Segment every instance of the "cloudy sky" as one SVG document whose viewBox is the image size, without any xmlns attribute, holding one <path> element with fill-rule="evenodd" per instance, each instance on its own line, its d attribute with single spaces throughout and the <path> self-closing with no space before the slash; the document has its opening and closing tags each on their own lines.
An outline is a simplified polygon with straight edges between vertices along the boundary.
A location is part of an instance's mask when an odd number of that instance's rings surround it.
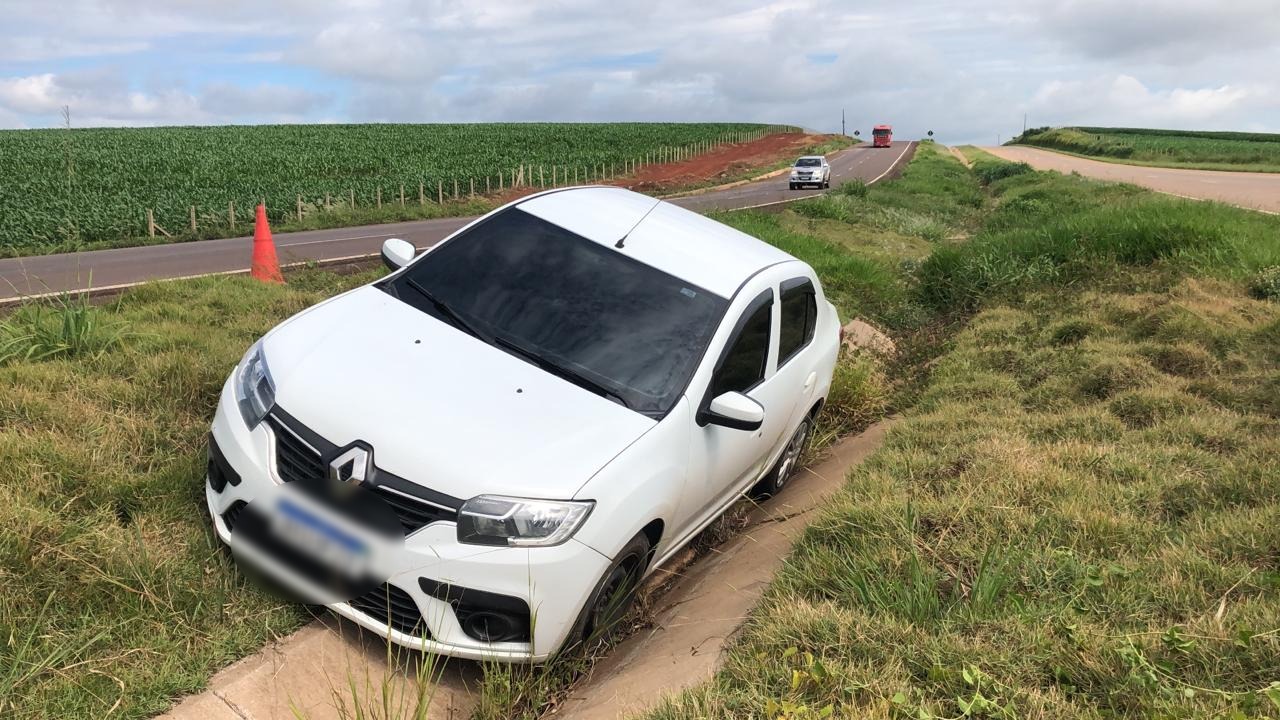
<svg viewBox="0 0 1280 720">
<path fill-rule="evenodd" d="M 838 131 L 843 107 L 851 130 L 886 121 L 908 137 L 933 129 L 942 141 L 992 143 L 1020 130 L 1026 112 L 1032 125 L 1087 124 L 1280 131 L 1280 0 L 1020 0 L 954 1 L 782 0 L 773 3 L 725 0 L 135 0 L 0 0 L 0 128 L 47 127 L 61 123 L 60 107 L 68 105 L 76 126 L 306 122 L 725 120 L 786 123 Z"/>
</svg>

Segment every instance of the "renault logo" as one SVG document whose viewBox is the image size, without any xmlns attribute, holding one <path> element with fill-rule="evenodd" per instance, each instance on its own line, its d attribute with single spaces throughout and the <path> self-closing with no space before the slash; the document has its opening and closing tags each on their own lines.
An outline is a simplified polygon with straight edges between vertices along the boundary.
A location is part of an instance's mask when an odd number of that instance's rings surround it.
<svg viewBox="0 0 1280 720">
<path fill-rule="evenodd" d="M 342 452 L 330 462 L 328 472 L 330 479 L 342 482 L 349 482 L 355 484 L 361 484 L 365 481 L 369 474 L 371 462 L 371 452 L 367 449 L 358 445 L 353 445 Z"/>
</svg>

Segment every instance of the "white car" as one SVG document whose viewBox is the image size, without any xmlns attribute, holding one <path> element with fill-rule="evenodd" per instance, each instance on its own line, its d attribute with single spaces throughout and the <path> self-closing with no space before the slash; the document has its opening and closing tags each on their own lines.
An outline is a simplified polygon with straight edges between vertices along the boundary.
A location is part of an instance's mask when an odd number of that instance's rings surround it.
<svg viewBox="0 0 1280 720">
<path fill-rule="evenodd" d="M 550 191 L 516 201 L 473 222 L 415 259 L 412 244 L 388 239 L 382 257 L 396 272 L 305 310 L 274 328 L 249 350 L 223 387 L 210 438 L 206 499 L 218 535 L 246 563 L 400 645 L 463 658 L 539 662 L 581 639 L 607 630 L 625 613 L 638 584 L 746 492 L 777 493 L 792 475 L 829 390 L 838 352 L 839 321 L 812 268 L 775 247 L 675 205 L 618 188 L 587 187 Z"/>
<path fill-rule="evenodd" d="M 805 156 L 797 159 L 791 170 L 789 178 L 789 189 L 794 190 L 801 188 L 807 185 L 812 185 L 822 188 L 830 187 L 831 173 L 831 168 L 825 156 Z"/>
</svg>

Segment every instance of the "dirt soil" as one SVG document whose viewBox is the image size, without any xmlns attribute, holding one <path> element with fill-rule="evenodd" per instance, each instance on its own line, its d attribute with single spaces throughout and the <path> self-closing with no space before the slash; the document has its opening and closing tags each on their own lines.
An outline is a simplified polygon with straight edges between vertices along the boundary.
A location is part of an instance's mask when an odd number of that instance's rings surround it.
<svg viewBox="0 0 1280 720">
<path fill-rule="evenodd" d="M 767 168 L 780 162 L 793 160 L 808 147 L 824 142 L 832 136 L 813 134 L 781 133 L 766 136 L 750 142 L 724 145 L 685 161 L 652 165 L 642 168 L 639 173 L 619 179 L 617 183 L 642 192 L 660 194 L 696 186 L 740 179 L 754 169 Z"/>
<path fill-rule="evenodd" d="M 816 134 L 778 133 L 749 142 L 725 144 L 688 160 L 644 166 L 638 173 L 619 176 L 603 183 L 655 195 L 661 195 L 745 179 L 753 175 L 753 171 L 762 172 L 781 162 L 789 162 L 799 156 L 806 148 L 825 142 L 835 136 Z M 541 188 L 526 186 L 507 190 L 497 195 L 499 201 L 505 203 L 539 192 Z"/>
</svg>

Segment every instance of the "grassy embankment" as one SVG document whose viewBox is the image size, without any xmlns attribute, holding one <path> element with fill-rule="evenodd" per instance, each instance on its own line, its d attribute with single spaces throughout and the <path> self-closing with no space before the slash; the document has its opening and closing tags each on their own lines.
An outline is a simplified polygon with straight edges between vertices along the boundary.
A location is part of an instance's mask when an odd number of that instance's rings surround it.
<svg viewBox="0 0 1280 720">
<path fill-rule="evenodd" d="M 8 717 L 144 717 L 164 709 L 172 697 L 201 688 L 214 671 L 306 621 L 306 612 L 263 594 L 243 580 L 214 539 L 204 508 L 201 483 L 206 430 L 224 377 L 250 342 L 284 317 L 376 274 L 343 277 L 308 269 L 291 274 L 289 287 L 265 286 L 243 278 L 221 277 L 147 285 L 130 291 L 109 305 L 94 307 L 75 299 L 37 303 L 0 318 L 0 583 L 0 715 Z M 923 258 L 930 244 L 920 236 L 935 232 L 933 203 L 915 195 L 931 192 L 930 152 L 925 151 L 900 182 L 873 187 L 868 198 L 832 198 L 830 206 L 854 217 L 881 203 L 888 208 L 875 232 L 835 219 L 802 215 L 728 215 L 727 219 L 812 261 L 845 315 L 861 314 L 886 325 L 917 323 L 894 309 L 905 294 L 899 257 Z M 829 413 L 828 435 L 861 426 L 880 415 L 885 403 L 885 373 L 871 358 L 860 358 L 843 365 Z M 491 716 L 532 712 L 569 677 L 548 672 L 536 679 L 496 670 L 483 690 Z M 953 174 L 947 181 L 970 203 L 977 191 L 969 177 Z"/>
<path fill-rule="evenodd" d="M 875 458 L 851 474 L 841 495 L 804 535 L 713 682 L 665 701 L 649 718 L 816 717 L 1280 717 L 1280 270 L 1280 220 L 1220 205 L 1174 200 L 1127 186 L 1103 184 L 979 158 L 974 174 L 987 179 L 995 201 L 968 243 L 938 246 L 914 274 L 908 297 L 935 313 L 974 315 L 934 365 L 927 386 Z"/>
<path fill-rule="evenodd" d="M 1162 130 L 1119 128 L 1033 128 L 1009 143 L 1038 146 L 1100 160 L 1140 165 L 1196 169 L 1263 172 L 1280 172 L 1280 134 Z"/>
<path fill-rule="evenodd" d="M 212 672 L 301 624 L 306 613 L 264 594 L 241 579 L 225 551 L 215 542 L 204 506 L 202 483 L 206 432 L 221 385 L 247 345 L 280 320 L 366 277 L 306 271 L 291 275 L 289 288 L 268 286 L 242 278 L 223 277 L 155 284 L 132 290 L 108 306 L 93 307 L 75 299 L 32 305 L 0 318 L 0 586 L 0 716 L 21 718 L 144 717 L 164 709 L 172 696 L 200 688 Z"/>
</svg>

